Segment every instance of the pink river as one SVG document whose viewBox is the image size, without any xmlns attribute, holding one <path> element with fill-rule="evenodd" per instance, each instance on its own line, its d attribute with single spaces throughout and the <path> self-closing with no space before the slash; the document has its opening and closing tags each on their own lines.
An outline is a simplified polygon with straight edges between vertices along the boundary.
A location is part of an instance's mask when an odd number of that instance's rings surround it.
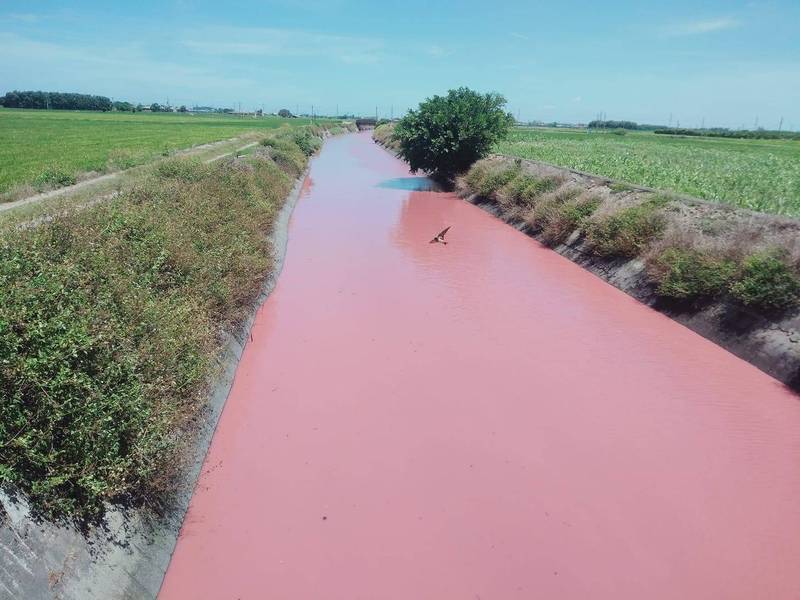
<svg viewBox="0 0 800 600">
<path fill-rule="evenodd" d="M 286 261 L 276 289 L 261 309 L 214 438 L 160 594 L 161 600 L 331 600 L 674 599 L 743 600 L 800 598 L 800 398 L 772 378 L 452 194 L 436 192 L 363 133 L 330 139 L 313 163 L 290 224 Z M 448 245 L 427 243 L 449 224 Z"/>
</svg>

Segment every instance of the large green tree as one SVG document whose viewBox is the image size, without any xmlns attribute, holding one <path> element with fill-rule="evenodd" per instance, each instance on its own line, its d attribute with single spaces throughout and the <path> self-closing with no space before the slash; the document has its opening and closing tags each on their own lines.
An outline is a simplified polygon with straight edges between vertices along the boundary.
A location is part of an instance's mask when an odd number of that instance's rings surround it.
<svg viewBox="0 0 800 600">
<path fill-rule="evenodd" d="M 494 93 L 481 94 L 464 87 L 449 91 L 446 96 L 434 96 L 425 100 L 417 110 L 412 110 L 397 123 L 394 134 L 400 145 L 400 154 L 409 164 L 413 172 L 421 170 L 443 179 L 451 179 L 455 174 L 465 171 L 477 160 L 485 156 L 494 144 L 505 137 L 514 120 L 512 116 L 504 111 L 506 100 L 502 95 Z"/>
</svg>

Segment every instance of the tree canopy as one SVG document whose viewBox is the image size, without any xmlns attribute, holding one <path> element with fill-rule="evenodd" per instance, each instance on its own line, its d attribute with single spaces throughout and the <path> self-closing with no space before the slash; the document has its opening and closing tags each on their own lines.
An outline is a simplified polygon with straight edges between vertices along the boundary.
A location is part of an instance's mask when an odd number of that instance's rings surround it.
<svg viewBox="0 0 800 600">
<path fill-rule="evenodd" d="M 446 96 L 435 95 L 421 103 L 417 110 L 412 110 L 398 122 L 394 135 L 400 146 L 400 154 L 409 164 L 413 172 L 421 170 L 444 179 L 451 179 L 455 174 L 465 171 L 476 161 L 486 156 L 494 144 L 505 137 L 514 121 L 512 116 L 504 111 L 506 100 L 502 95 L 494 93 L 481 94 L 465 87 L 449 91 Z"/>
<path fill-rule="evenodd" d="M 72 93 L 36 91 L 11 91 L 0 97 L 0 105 L 10 108 L 43 109 L 82 110 L 108 111 L 112 110 L 112 102 L 108 97 L 95 95 Z"/>
</svg>

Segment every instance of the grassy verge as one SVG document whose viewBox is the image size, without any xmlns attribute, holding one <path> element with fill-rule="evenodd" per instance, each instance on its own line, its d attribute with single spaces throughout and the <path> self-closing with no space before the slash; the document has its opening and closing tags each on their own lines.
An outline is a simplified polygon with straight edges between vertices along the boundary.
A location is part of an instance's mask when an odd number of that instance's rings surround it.
<svg viewBox="0 0 800 600">
<path fill-rule="evenodd" d="M 192 422 L 203 407 L 224 332 L 233 330 L 247 315 L 271 266 L 271 248 L 267 237 L 278 209 L 319 142 L 317 130 L 281 133 L 246 157 L 207 164 L 191 159 L 173 159 L 156 166 L 148 177 L 107 202 L 59 216 L 34 228 L 9 230 L 0 243 L 0 482 L 23 490 L 35 506 L 47 514 L 85 518 L 101 514 L 106 501 L 157 503 L 167 496 L 180 469 L 181 449 L 191 440 Z M 272 145 L 281 146 L 280 159 Z"/>
<path fill-rule="evenodd" d="M 394 123 L 383 123 L 385 124 L 378 125 L 373 132 L 373 139 L 377 142 L 393 152 L 398 152 L 400 148 L 399 143 L 393 138 Z"/>
<path fill-rule="evenodd" d="M 523 223 L 546 244 L 557 245 L 569 239 L 601 260 L 641 260 L 647 265 L 646 274 L 657 296 L 699 306 L 698 302 L 717 301 L 741 305 L 767 317 L 800 306 L 800 227 L 796 222 L 709 204 L 692 203 L 661 193 L 635 191 L 609 182 L 599 185 L 566 172 L 530 164 L 528 169 L 517 159 L 488 159 L 477 163 L 457 181 L 457 188 L 464 195 L 478 195 L 496 204 L 502 216 L 512 222 Z"/>
<path fill-rule="evenodd" d="M 99 173 L 126 169 L 195 145 L 229 139 L 250 132 L 263 134 L 282 127 L 296 128 L 310 125 L 310 119 L 282 119 L 278 117 L 242 118 L 226 115 L 197 115 L 174 113 L 113 113 L 0 109 L 0 138 L 5 142 L 0 147 L 0 202 L 73 183 L 88 173 Z M 334 126 L 334 121 L 323 124 Z"/>
</svg>

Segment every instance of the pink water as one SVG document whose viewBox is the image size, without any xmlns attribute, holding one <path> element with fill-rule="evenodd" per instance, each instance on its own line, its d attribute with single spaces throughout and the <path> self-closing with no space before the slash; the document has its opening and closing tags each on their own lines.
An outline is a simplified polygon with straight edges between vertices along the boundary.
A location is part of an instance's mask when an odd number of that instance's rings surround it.
<svg viewBox="0 0 800 600">
<path fill-rule="evenodd" d="M 160 599 L 404 599 L 800 599 L 800 399 L 770 377 L 451 194 L 413 190 L 424 183 L 362 133 L 329 140 L 313 166 L 291 223 L 287 260 L 277 288 L 260 312 L 212 445 L 161 592 Z M 447 246 L 427 242 L 446 225 L 452 225 Z"/>
</svg>

